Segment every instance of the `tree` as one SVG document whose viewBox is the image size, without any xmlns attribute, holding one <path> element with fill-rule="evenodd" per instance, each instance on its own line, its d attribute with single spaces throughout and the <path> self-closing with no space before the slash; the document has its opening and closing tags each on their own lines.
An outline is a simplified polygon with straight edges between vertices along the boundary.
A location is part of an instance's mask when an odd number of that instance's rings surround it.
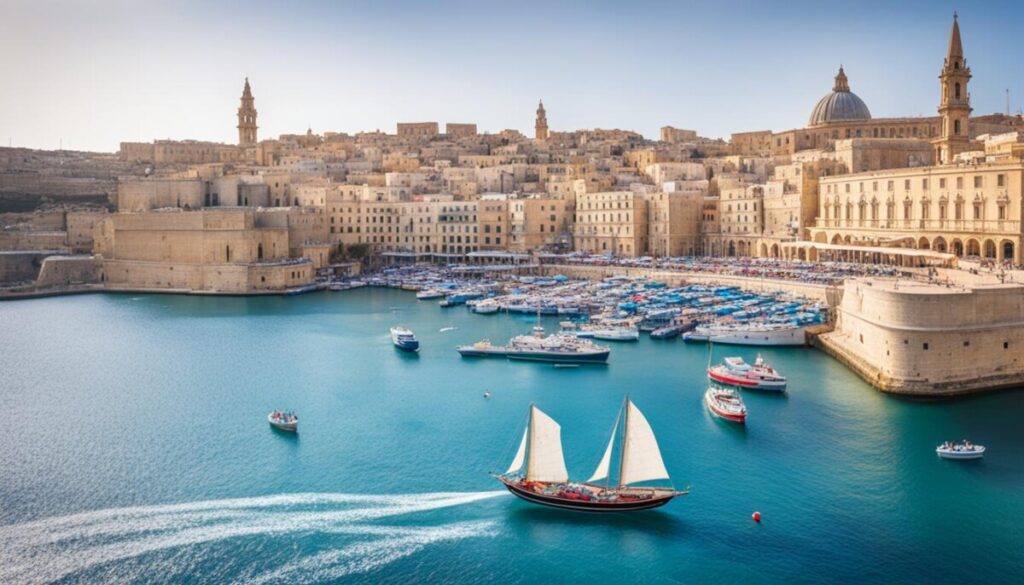
<svg viewBox="0 0 1024 585">
<path fill-rule="evenodd" d="M 362 261 L 368 258 L 369 254 L 369 246 L 366 244 L 350 244 L 347 249 L 347 256 L 349 259 Z"/>
</svg>

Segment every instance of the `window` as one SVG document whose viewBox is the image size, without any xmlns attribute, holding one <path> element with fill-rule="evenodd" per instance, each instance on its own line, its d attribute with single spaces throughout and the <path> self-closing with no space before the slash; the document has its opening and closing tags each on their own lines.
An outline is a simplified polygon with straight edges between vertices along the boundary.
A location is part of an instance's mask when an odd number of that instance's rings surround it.
<svg viewBox="0 0 1024 585">
<path fill-rule="evenodd" d="M 1005 175 L 1003 174 L 998 174 L 997 177 L 997 187 L 1004 187 L 1005 185 Z"/>
<path fill-rule="evenodd" d="M 927 350 L 929 349 L 929 345 L 926 341 L 926 343 L 923 343 L 923 350 Z"/>
<path fill-rule="evenodd" d="M 981 176 L 976 176 L 973 178 L 974 188 L 982 188 L 983 184 L 983 177 Z"/>
</svg>

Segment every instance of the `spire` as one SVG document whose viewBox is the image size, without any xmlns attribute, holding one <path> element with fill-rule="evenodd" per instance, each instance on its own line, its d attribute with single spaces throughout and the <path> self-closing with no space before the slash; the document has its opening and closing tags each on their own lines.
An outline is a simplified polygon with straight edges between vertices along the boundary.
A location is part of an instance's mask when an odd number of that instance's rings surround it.
<svg viewBox="0 0 1024 585">
<path fill-rule="evenodd" d="M 835 83 L 833 91 L 838 92 L 850 92 L 849 83 L 841 64 L 839 70 L 835 78 Z"/>
<path fill-rule="evenodd" d="M 243 98 L 250 98 L 252 97 L 251 93 L 251 89 L 248 77 L 246 77 L 245 80 L 243 92 Z"/>
<path fill-rule="evenodd" d="M 959 68 L 963 66 L 963 51 L 957 13 L 954 11 L 954 18 L 950 35 L 946 60 L 947 66 L 953 66 L 959 63 Z"/>
</svg>

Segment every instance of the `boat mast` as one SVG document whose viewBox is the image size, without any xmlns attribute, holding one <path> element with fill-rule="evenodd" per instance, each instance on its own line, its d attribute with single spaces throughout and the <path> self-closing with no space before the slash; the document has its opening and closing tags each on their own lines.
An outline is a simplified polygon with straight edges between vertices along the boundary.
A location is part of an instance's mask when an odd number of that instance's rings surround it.
<svg viewBox="0 0 1024 585">
<path fill-rule="evenodd" d="M 629 421 L 629 404 L 628 393 L 624 398 L 623 408 L 624 410 L 624 421 L 622 433 L 620 441 L 620 463 L 618 473 L 619 477 L 618 484 L 618 488 L 622 489 L 623 485 L 622 481 L 624 465 L 626 458 L 626 439 L 628 435 Z"/>
<path fill-rule="evenodd" d="M 530 406 L 530 412 L 528 420 L 528 436 L 525 467 L 526 467 L 526 472 L 523 477 L 527 480 L 529 480 L 531 473 L 531 465 L 534 437 L 533 431 L 534 427 L 533 423 L 535 410 L 535 405 L 531 401 Z"/>
</svg>

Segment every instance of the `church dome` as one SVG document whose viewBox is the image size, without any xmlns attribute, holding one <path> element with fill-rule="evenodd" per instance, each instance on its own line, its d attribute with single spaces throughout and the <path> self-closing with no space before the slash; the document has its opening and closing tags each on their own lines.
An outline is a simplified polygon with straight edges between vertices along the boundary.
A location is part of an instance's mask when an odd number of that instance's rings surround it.
<svg viewBox="0 0 1024 585">
<path fill-rule="evenodd" d="M 809 126 L 815 126 L 835 122 L 855 120 L 866 120 L 871 119 L 871 114 L 866 104 L 855 94 L 850 91 L 848 80 L 841 66 L 835 80 L 833 91 L 823 97 L 814 108 L 810 117 Z"/>
</svg>

